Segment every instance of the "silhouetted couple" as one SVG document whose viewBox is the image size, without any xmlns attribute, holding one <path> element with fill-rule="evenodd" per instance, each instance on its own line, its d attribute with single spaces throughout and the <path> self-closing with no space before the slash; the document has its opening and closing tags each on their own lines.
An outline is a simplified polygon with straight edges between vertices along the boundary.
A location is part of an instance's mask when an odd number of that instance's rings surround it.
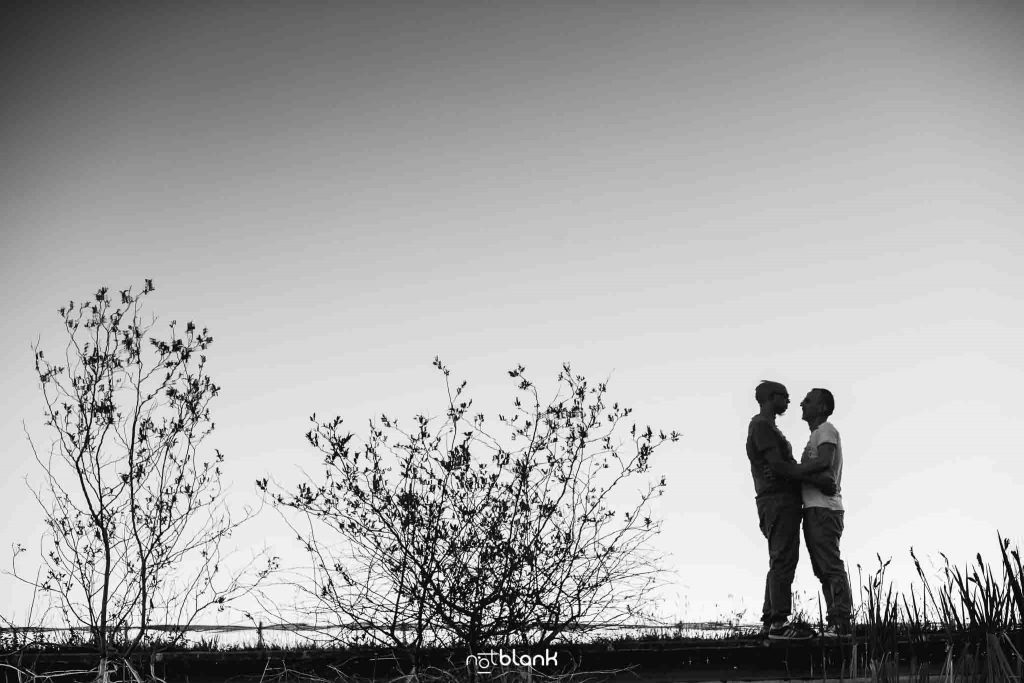
<svg viewBox="0 0 1024 683">
<path fill-rule="evenodd" d="M 810 427 L 810 437 L 798 464 L 794 458 L 791 445 L 776 425 L 775 417 L 785 412 L 790 402 L 787 388 L 779 382 L 763 381 L 756 387 L 755 396 L 761 411 L 750 420 L 746 447 L 755 489 L 760 529 L 768 542 L 769 554 L 762 619 L 769 639 L 807 639 L 816 635 L 809 628 L 792 622 L 792 585 L 799 556 L 800 530 L 802 520 L 805 540 L 814 575 L 820 580 L 827 607 L 828 623 L 821 635 L 825 637 L 840 637 L 850 631 L 852 604 L 851 589 L 839 548 L 844 514 L 840 487 L 843 467 L 842 447 L 838 431 L 828 420 L 834 409 L 834 398 L 828 389 L 813 388 L 801 402 L 802 418 Z"/>
</svg>

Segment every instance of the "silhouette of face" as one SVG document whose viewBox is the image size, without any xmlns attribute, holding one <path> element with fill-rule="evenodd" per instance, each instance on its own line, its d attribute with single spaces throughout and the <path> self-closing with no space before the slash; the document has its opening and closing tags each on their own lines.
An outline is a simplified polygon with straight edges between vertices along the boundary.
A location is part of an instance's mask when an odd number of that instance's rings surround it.
<svg viewBox="0 0 1024 683">
<path fill-rule="evenodd" d="M 817 417 L 823 415 L 824 409 L 820 394 L 817 390 L 811 389 L 800 404 L 802 412 L 802 420 L 809 421 Z"/>
<path fill-rule="evenodd" d="M 781 415 L 785 413 L 790 403 L 790 399 L 787 391 L 784 387 L 773 393 L 773 398 L 775 413 Z"/>
</svg>

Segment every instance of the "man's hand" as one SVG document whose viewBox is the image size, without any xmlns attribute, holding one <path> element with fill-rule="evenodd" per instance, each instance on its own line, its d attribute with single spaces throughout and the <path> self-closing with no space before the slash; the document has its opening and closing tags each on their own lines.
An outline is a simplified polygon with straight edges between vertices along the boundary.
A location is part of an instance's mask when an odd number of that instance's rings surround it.
<svg viewBox="0 0 1024 683">
<path fill-rule="evenodd" d="M 816 474 L 808 477 L 806 481 L 820 490 L 827 496 L 834 496 L 837 492 L 837 488 L 834 479 L 829 474 Z"/>
<path fill-rule="evenodd" d="M 806 481 L 810 481 L 811 476 L 827 470 L 830 465 L 826 462 L 822 462 L 820 458 L 812 459 L 804 463 L 797 463 L 791 459 L 786 459 L 777 448 L 771 448 L 764 452 L 765 461 L 769 468 L 778 475 L 785 478 Z"/>
</svg>

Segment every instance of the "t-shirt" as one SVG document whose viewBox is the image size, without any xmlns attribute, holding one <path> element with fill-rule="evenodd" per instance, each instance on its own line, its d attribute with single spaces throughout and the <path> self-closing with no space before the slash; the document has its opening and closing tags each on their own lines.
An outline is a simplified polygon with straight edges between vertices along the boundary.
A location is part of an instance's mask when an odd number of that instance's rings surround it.
<svg viewBox="0 0 1024 683">
<path fill-rule="evenodd" d="M 747 455 L 750 462 L 751 472 L 757 497 L 772 494 L 789 494 L 798 499 L 800 498 L 800 482 L 783 477 L 772 470 L 764 456 L 765 452 L 773 448 L 778 448 L 783 458 L 796 464 L 791 445 L 772 420 L 758 414 L 752 418 L 749 425 L 746 446 Z"/>
<path fill-rule="evenodd" d="M 802 454 L 801 463 L 806 463 L 818 458 L 818 447 L 822 444 L 831 443 L 835 445 L 835 453 L 831 468 L 822 472 L 824 474 L 832 474 L 837 490 L 835 495 L 827 496 L 818 488 L 806 482 L 802 484 L 802 495 L 804 507 L 819 507 L 837 510 L 844 510 L 841 493 L 841 481 L 843 465 L 843 457 L 840 436 L 837 430 L 830 422 L 826 421 L 821 424 L 811 432 L 809 440 Z"/>
</svg>

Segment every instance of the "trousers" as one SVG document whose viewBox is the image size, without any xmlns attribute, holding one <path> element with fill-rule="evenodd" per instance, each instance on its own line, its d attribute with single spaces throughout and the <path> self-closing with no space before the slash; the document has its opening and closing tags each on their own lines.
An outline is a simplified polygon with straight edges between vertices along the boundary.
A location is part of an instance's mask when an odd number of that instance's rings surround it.
<svg viewBox="0 0 1024 683">
<path fill-rule="evenodd" d="M 852 610 L 852 593 L 846 569 L 841 557 L 839 545 L 844 526 L 844 511 L 820 507 L 810 507 L 803 510 L 803 529 L 805 541 L 814 574 L 820 582 L 827 609 L 827 620 L 829 624 L 841 626 L 850 624 Z"/>
<path fill-rule="evenodd" d="M 788 618 L 792 610 L 792 585 L 799 557 L 800 533 L 802 502 L 799 497 L 789 494 L 771 494 L 761 496 L 756 499 L 760 530 L 767 541 L 769 554 L 769 567 L 766 577 L 762 619 L 764 623 L 783 621 Z"/>
</svg>

